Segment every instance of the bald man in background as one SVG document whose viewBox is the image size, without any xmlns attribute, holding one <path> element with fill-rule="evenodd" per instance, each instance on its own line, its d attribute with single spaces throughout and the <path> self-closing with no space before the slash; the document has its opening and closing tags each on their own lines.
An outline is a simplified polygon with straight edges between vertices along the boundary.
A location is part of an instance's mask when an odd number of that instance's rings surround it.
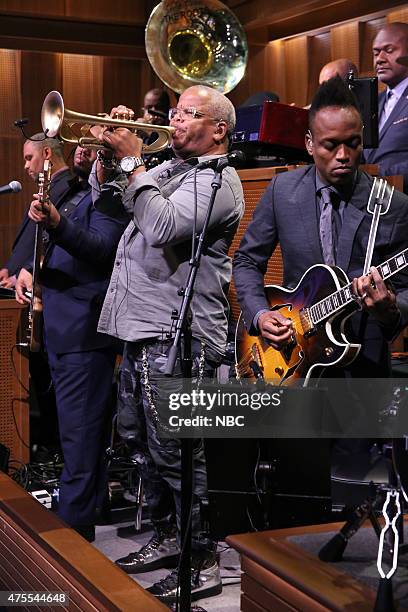
<svg viewBox="0 0 408 612">
<path fill-rule="evenodd" d="M 323 66 L 319 74 L 319 85 L 328 80 L 337 76 L 338 74 L 344 81 L 352 70 L 354 78 L 358 76 L 358 69 L 354 63 L 350 59 L 344 58 L 340 58 L 335 60 L 331 61 Z M 304 107 L 306 109 L 310 109 L 310 104 Z"/>
<path fill-rule="evenodd" d="M 321 70 L 319 76 L 319 85 L 328 80 L 338 75 L 343 79 L 346 79 L 350 72 L 352 70 L 354 78 L 358 76 L 358 70 L 356 66 L 350 59 L 345 58 L 341 58 L 332 61 L 324 65 Z"/>
</svg>

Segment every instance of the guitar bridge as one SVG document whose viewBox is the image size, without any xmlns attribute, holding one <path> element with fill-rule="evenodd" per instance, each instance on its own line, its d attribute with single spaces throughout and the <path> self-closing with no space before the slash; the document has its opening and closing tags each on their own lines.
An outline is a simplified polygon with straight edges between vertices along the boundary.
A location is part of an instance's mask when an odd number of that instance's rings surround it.
<svg viewBox="0 0 408 612">
<path fill-rule="evenodd" d="M 316 329 L 313 324 L 310 314 L 309 308 L 303 308 L 299 311 L 300 321 L 304 335 L 306 338 L 311 336 L 316 333 Z"/>
</svg>

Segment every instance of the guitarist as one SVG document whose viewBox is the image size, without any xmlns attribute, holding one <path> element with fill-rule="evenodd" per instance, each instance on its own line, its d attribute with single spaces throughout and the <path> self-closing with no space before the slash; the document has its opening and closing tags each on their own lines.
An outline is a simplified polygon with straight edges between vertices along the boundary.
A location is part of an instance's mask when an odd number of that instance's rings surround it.
<svg viewBox="0 0 408 612">
<path fill-rule="evenodd" d="M 352 291 L 361 301 L 362 311 L 353 315 L 348 321 L 347 336 L 362 345 L 359 355 L 346 369 L 347 376 L 366 377 L 387 377 L 390 373 L 390 357 L 388 344 L 408 323 L 408 274 L 402 272 L 393 277 L 393 288 L 383 282 L 373 266 L 368 277 L 362 275 L 372 217 L 366 209 L 373 181 L 372 177 L 358 169 L 359 161 L 363 146 L 361 117 L 356 100 L 339 76 L 322 83 L 312 103 L 309 118 L 309 131 L 306 136 L 306 146 L 315 163 L 274 177 L 262 197 L 235 255 L 234 266 L 234 280 L 247 328 L 251 335 L 262 335 L 275 349 L 281 349 L 292 340 L 292 322 L 277 311 L 271 311 L 264 292 L 264 277 L 269 259 L 279 242 L 282 252 L 284 275 L 283 286 L 294 288 L 307 270 L 316 263 L 335 264 L 343 269 L 352 283 Z M 394 192 L 389 212 L 381 217 L 376 239 L 372 265 L 377 265 L 408 246 L 408 197 L 399 192 Z M 328 376 L 335 376 L 332 367 Z"/>
<path fill-rule="evenodd" d="M 58 208 L 61 201 L 69 190 L 69 182 L 73 177 L 64 158 L 63 145 L 58 138 L 44 138 L 44 133 L 36 133 L 24 142 L 23 148 L 24 170 L 34 182 L 38 183 L 39 174 L 43 169 L 45 160 L 50 160 L 53 170 L 49 193 L 51 199 Z M 0 286 L 11 288 L 15 286 L 16 278 L 21 268 L 31 261 L 34 249 L 35 224 L 30 220 L 27 210 L 14 240 L 11 254 L 8 260 L 0 270 Z"/>
</svg>

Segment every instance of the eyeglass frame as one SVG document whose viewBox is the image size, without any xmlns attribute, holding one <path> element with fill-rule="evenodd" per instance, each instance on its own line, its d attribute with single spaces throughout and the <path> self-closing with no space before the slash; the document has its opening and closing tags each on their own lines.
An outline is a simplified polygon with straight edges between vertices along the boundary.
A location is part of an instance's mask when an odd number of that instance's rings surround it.
<svg viewBox="0 0 408 612">
<path fill-rule="evenodd" d="M 182 108 L 174 107 L 169 109 L 168 117 L 170 121 L 179 114 L 183 115 L 184 117 L 188 117 L 192 119 L 207 117 L 212 120 L 216 122 L 222 121 L 221 119 L 217 119 L 209 116 L 207 114 L 200 111 L 195 107 L 190 107 Z"/>
</svg>

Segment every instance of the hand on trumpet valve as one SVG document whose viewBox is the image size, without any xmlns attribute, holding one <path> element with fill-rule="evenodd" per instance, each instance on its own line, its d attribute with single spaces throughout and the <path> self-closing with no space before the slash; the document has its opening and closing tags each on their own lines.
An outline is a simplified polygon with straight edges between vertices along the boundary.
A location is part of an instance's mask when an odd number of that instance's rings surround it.
<svg viewBox="0 0 408 612">
<path fill-rule="evenodd" d="M 102 135 L 102 140 L 114 154 L 117 160 L 121 160 L 124 156 L 133 156 L 137 157 L 142 155 L 142 147 L 143 143 L 142 139 L 138 137 L 138 135 L 123 127 L 118 127 L 113 131 L 105 129 Z"/>
<path fill-rule="evenodd" d="M 110 115 L 112 118 L 121 120 L 130 121 L 134 121 L 134 117 L 135 115 L 134 111 L 130 108 L 129 108 L 124 105 L 120 105 L 112 108 Z"/>
</svg>

